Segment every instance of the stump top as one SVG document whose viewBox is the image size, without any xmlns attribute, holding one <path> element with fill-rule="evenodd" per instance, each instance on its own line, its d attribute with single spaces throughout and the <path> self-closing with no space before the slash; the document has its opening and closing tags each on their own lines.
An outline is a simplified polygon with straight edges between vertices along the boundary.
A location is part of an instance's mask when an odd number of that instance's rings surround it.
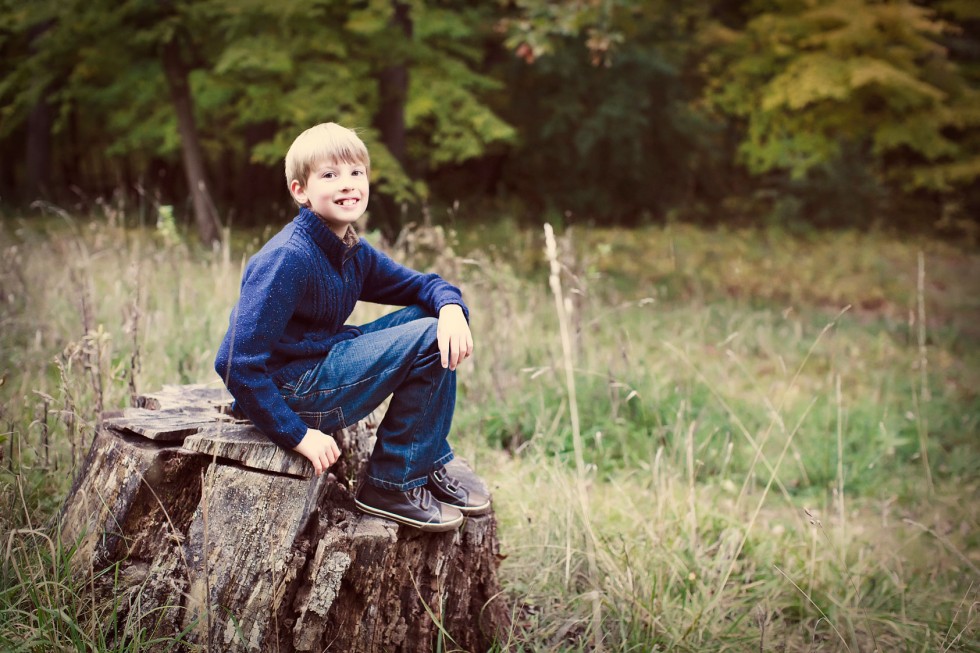
<svg viewBox="0 0 980 653">
<path fill-rule="evenodd" d="M 314 470 L 308 460 L 300 454 L 283 449 L 275 444 L 251 424 L 236 424 L 216 425 L 212 424 L 196 433 L 185 438 L 183 442 L 183 448 L 207 455 L 234 460 L 247 467 L 293 476 L 312 477 Z"/>
<path fill-rule="evenodd" d="M 161 442 L 177 443 L 182 442 L 185 438 L 217 423 L 227 423 L 232 421 L 231 417 L 213 411 L 209 412 L 201 410 L 189 411 L 172 408 L 164 410 L 152 410 L 144 408 L 127 408 L 118 412 L 107 414 L 103 421 L 104 426 L 126 433 Z"/>
<path fill-rule="evenodd" d="M 279 474 L 309 478 L 313 475 L 313 467 L 303 456 L 278 447 L 246 420 L 236 419 L 231 414 L 232 397 L 224 387 L 202 384 L 192 385 L 168 385 L 158 392 L 137 396 L 134 407 L 106 415 L 103 422 L 105 427 L 121 433 L 139 437 L 165 444 L 181 444 L 184 449 L 207 455 L 233 460 L 247 467 Z"/>
<path fill-rule="evenodd" d="M 189 385 L 164 385 L 162 389 L 156 392 L 137 396 L 134 402 L 136 407 L 152 410 L 209 411 L 215 411 L 223 413 L 230 413 L 234 399 L 224 386 L 219 386 L 215 384 L 193 384 Z"/>
</svg>

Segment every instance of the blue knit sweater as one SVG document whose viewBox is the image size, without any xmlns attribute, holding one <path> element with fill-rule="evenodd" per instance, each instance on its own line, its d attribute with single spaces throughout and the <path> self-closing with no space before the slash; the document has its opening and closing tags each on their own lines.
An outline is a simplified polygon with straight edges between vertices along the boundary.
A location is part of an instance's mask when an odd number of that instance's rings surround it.
<svg viewBox="0 0 980 653">
<path fill-rule="evenodd" d="M 435 274 L 422 274 L 398 264 L 362 239 L 349 248 L 309 210 L 301 207 L 299 215 L 270 240 L 250 260 L 243 275 L 240 298 L 231 315 L 229 329 L 216 355 L 215 368 L 236 400 L 236 406 L 273 442 L 290 450 L 300 442 L 308 428 L 284 401 L 277 387 L 283 382 L 296 379 L 325 356 L 335 343 L 361 335 L 357 327 L 345 325 L 358 300 L 401 306 L 419 304 L 435 314 L 445 305 L 458 303 L 469 316 L 459 290 Z"/>
</svg>

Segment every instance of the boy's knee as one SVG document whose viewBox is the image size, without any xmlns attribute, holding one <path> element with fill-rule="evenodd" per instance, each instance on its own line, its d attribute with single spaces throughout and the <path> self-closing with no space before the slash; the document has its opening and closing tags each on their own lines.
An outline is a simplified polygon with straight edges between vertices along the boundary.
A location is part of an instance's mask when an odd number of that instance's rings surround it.
<svg viewBox="0 0 980 653">
<path fill-rule="evenodd" d="M 423 317 L 415 321 L 418 325 L 420 334 L 419 338 L 422 346 L 420 350 L 421 353 L 428 353 L 432 351 L 438 351 L 438 319 L 433 317 Z"/>
<path fill-rule="evenodd" d="M 438 319 L 434 317 L 424 317 L 419 319 L 419 321 L 423 326 L 426 338 L 430 338 L 435 341 L 437 340 L 438 328 Z"/>
</svg>

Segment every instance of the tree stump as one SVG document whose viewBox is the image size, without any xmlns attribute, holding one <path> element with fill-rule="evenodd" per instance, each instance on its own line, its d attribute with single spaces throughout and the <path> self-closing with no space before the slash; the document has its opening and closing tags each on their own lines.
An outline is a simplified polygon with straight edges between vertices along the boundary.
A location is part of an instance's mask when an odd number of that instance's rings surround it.
<svg viewBox="0 0 980 653">
<path fill-rule="evenodd" d="M 222 388 L 203 386 L 167 386 L 162 392 L 137 398 L 136 406 L 106 417 L 61 513 L 61 535 L 66 544 L 78 543 L 72 565 L 91 583 L 99 597 L 119 601 L 120 637 L 181 636 L 185 650 L 230 651 L 378 651 L 487 650 L 509 620 L 496 575 L 499 558 L 494 514 L 468 518 L 459 532 L 425 533 L 358 512 L 352 492 L 363 472 L 380 415 L 375 414 L 351 428 L 335 433 L 343 458 L 318 479 L 306 459 L 275 446 L 247 422 L 230 415 L 231 396 Z M 451 462 L 459 473 L 473 473 L 459 460 Z"/>
</svg>

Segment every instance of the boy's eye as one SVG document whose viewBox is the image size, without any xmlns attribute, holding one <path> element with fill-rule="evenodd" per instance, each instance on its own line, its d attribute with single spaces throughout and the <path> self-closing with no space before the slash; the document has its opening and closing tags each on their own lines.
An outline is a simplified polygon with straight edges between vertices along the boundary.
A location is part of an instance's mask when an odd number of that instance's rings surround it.
<svg viewBox="0 0 980 653">
<path fill-rule="evenodd" d="M 364 175 L 366 171 L 359 169 L 354 169 L 351 174 L 357 176 Z"/>
<path fill-rule="evenodd" d="M 333 178 L 337 176 L 335 172 L 331 171 L 327 171 L 322 174 L 323 179 L 324 178 Z"/>
</svg>

